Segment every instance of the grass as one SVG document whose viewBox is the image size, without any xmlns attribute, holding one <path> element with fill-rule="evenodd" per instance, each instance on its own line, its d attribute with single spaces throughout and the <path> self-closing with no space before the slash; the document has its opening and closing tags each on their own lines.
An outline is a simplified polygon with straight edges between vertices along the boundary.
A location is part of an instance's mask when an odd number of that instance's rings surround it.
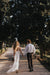
<svg viewBox="0 0 50 75">
<path fill-rule="evenodd" d="M 45 57 L 50 58 L 50 55 L 46 55 L 45 53 Z"/>
<path fill-rule="evenodd" d="M 43 66 L 47 69 L 48 69 L 49 73 L 50 71 L 50 55 L 46 53 L 43 57 L 43 59 L 40 58 L 39 60 Z M 40 50 L 38 48 L 36 51 L 36 55 L 40 55 Z M 48 51 L 48 53 L 49 53 L 49 52 Z"/>
<path fill-rule="evenodd" d="M 42 58 L 44 58 L 46 63 L 50 64 L 50 55 L 46 55 Z"/>
<path fill-rule="evenodd" d="M 5 51 L 5 49 L 2 49 L 2 53 L 0 48 L 0 54 L 4 53 Z"/>
<path fill-rule="evenodd" d="M 44 62 L 49 64 L 50 62 L 50 55 L 48 54 L 46 54 L 44 55 L 42 60 L 44 60 L 41 62 L 45 61 Z M 36 49 L 36 51 L 35 55 L 40 55 L 40 50 L 38 49 Z"/>
<path fill-rule="evenodd" d="M 40 55 L 40 50 L 38 49 L 36 49 L 36 53 L 34 54 L 39 55 Z"/>
</svg>

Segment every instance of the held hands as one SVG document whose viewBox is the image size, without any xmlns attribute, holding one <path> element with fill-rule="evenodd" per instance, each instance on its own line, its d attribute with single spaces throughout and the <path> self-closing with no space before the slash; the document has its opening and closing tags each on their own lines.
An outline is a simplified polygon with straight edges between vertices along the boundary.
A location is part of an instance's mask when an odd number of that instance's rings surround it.
<svg viewBox="0 0 50 75">
<path fill-rule="evenodd" d="M 22 56 L 25 56 L 23 54 L 22 52 Z"/>
</svg>

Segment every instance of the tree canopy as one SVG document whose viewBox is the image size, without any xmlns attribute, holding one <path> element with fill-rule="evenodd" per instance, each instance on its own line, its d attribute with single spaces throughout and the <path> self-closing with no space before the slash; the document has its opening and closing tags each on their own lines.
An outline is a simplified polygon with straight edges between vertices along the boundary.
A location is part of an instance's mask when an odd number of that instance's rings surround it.
<svg viewBox="0 0 50 75">
<path fill-rule="evenodd" d="M 37 38 L 40 39 L 40 35 L 42 32 L 42 35 L 45 39 L 45 36 L 48 37 L 50 36 L 50 0 L 6 0 L 8 1 L 4 0 L 1 0 L 0 3 L 0 7 L 1 5 L 0 10 L 0 36 L 1 34 L 0 40 L 2 40 L 2 41 L 10 39 L 11 40 L 15 38 L 16 36 L 18 38 L 20 42 L 24 41 L 24 43 L 26 39 L 29 38 L 33 41 L 36 41 Z"/>
</svg>

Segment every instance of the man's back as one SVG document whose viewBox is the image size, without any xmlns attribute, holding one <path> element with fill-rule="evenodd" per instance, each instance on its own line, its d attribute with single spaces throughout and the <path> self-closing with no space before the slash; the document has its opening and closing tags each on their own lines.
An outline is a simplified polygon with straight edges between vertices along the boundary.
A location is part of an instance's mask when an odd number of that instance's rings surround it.
<svg viewBox="0 0 50 75">
<path fill-rule="evenodd" d="M 33 53 L 34 52 L 35 54 L 35 48 L 33 44 L 28 44 L 26 47 L 27 54 L 28 53 Z"/>
</svg>

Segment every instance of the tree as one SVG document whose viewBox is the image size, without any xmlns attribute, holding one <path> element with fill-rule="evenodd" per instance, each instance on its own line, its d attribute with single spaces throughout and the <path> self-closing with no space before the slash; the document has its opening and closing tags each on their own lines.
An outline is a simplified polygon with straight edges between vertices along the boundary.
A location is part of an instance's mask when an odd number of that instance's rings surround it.
<svg viewBox="0 0 50 75">
<path fill-rule="evenodd" d="M 4 31 L 0 33 L 3 34 L 4 33 L 6 34 L 2 35 L 2 38 L 4 41 L 3 37 L 4 35 L 5 39 L 10 39 L 11 40 L 15 38 L 16 36 L 19 40 L 19 41 L 24 43 L 28 37 L 29 38 L 34 42 L 35 40 L 36 42 L 36 37 L 40 37 L 38 38 L 39 42 L 39 44 L 38 42 L 42 55 L 43 53 L 43 49 L 41 47 L 45 44 L 45 40 L 46 40 L 45 36 L 49 37 L 50 29 L 49 31 L 50 25 L 49 26 L 50 22 L 50 18 L 49 14 L 50 6 L 49 0 L 12 0 L 7 3 L 8 2 L 2 2 L 2 4 L 4 4 L 3 8 L 0 9 L 5 9 L 1 12 L 5 12 L 4 13 L 1 19 L 2 19 L 1 26 L 1 28 L 4 28 L 2 30 Z"/>
</svg>

